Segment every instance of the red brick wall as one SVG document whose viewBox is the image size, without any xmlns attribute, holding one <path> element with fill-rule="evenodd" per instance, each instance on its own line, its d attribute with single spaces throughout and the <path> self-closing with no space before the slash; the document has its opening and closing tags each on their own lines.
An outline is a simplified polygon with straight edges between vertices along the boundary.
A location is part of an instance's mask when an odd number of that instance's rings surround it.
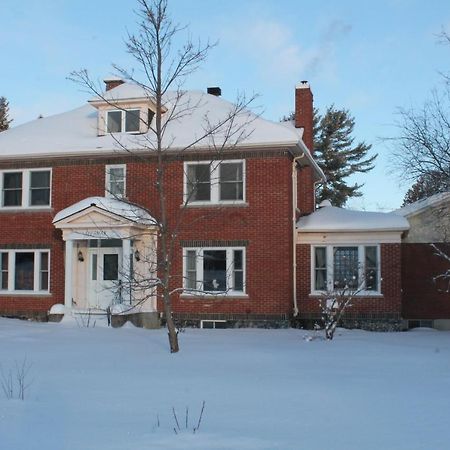
<svg viewBox="0 0 450 450">
<path fill-rule="evenodd" d="M 403 303 L 402 314 L 405 319 L 450 319 L 450 294 L 438 291 L 438 287 L 442 289 L 446 287 L 443 282 L 440 286 L 437 286 L 433 283 L 433 277 L 449 269 L 449 263 L 433 254 L 433 248 L 428 244 L 413 244 L 406 243 L 402 245 L 402 275 Z M 447 251 L 450 255 L 450 245 L 446 244 Z"/>
<path fill-rule="evenodd" d="M 362 297 L 354 301 L 352 307 L 347 310 L 347 316 L 370 315 L 373 317 L 388 315 L 396 315 L 400 316 L 401 310 L 401 255 L 400 244 L 381 244 L 381 276 L 382 280 L 381 285 L 382 297 Z M 319 314 L 319 302 L 318 297 L 310 297 L 311 287 L 311 245 L 302 244 L 297 246 L 297 296 L 300 317 Z"/>
<path fill-rule="evenodd" d="M 292 159 L 287 155 L 270 155 L 266 157 L 258 155 L 246 158 L 246 206 L 188 208 L 178 240 L 248 240 L 246 251 L 246 277 L 248 299 L 234 299 L 230 298 L 207 301 L 203 298 L 193 299 L 174 298 L 173 307 L 175 312 L 204 312 L 246 314 L 289 314 L 292 310 L 292 195 L 291 181 Z M 53 216 L 62 209 L 89 196 L 104 196 L 105 162 L 97 161 L 71 161 L 54 166 L 52 174 L 52 212 L 26 212 L 10 213 L 0 212 L 0 245 L 41 244 L 51 248 L 51 274 L 50 285 L 51 295 L 38 297 L 0 296 L 0 312 L 25 311 L 46 311 L 53 303 L 64 303 L 64 245 L 60 233 L 52 224 Z M 127 193 L 130 200 L 144 206 L 158 216 L 159 204 L 155 184 L 156 169 L 153 163 L 127 162 Z M 180 160 L 167 165 L 166 178 L 169 216 L 173 218 L 179 213 L 182 202 L 183 164 Z M 182 263 L 182 246 L 177 244 L 174 265 L 174 274 L 180 278 Z M 48 167 L 48 162 L 41 163 Z"/>
</svg>

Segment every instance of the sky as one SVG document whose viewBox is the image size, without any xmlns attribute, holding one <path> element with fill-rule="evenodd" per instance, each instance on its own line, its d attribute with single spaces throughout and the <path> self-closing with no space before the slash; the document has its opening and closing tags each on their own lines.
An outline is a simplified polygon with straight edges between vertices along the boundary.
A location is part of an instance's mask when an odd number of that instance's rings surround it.
<svg viewBox="0 0 450 450">
<path fill-rule="evenodd" d="M 302 80 L 308 80 L 313 91 L 315 105 L 322 111 L 329 105 L 348 109 L 355 118 L 355 140 L 372 144 L 371 154 L 378 153 L 376 167 L 372 172 L 352 178 L 350 182 L 365 183 L 362 197 L 348 201 L 348 207 L 369 210 L 390 210 L 399 207 L 409 184 L 400 181 L 400 174 L 392 172 L 391 148 L 384 138 L 395 137 L 398 107 L 419 108 L 430 96 L 432 89 L 442 86 L 441 72 L 450 71 L 450 47 L 440 44 L 437 36 L 443 29 L 450 31 L 450 2 L 446 0 L 382 0 L 366 2 L 359 0 L 226 0 L 169 0 L 170 10 L 175 22 L 188 26 L 190 34 L 195 40 L 217 42 L 203 66 L 185 82 L 188 89 L 205 89 L 209 86 L 221 86 L 223 98 L 233 101 L 239 93 L 258 94 L 255 105 L 264 117 L 276 121 L 293 110 L 295 85 Z M 8 98 L 14 126 L 36 118 L 59 113 L 82 105 L 91 96 L 67 78 L 72 71 L 86 68 L 95 79 L 101 80 L 114 74 L 112 63 L 132 68 L 137 66 L 125 50 L 127 34 L 136 30 L 136 0 L 21 0 L 0 0 L 0 52 L 1 56 L 0 95 Z"/>
</svg>

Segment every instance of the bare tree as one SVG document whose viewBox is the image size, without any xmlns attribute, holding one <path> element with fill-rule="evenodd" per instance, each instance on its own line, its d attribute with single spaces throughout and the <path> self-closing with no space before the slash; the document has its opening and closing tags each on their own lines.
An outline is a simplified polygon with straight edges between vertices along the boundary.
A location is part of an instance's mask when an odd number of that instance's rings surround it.
<svg viewBox="0 0 450 450">
<path fill-rule="evenodd" d="M 403 180 L 409 182 L 414 182 L 420 178 L 432 176 L 440 181 L 440 185 L 450 186 L 450 90 L 446 89 L 443 93 L 433 92 L 431 99 L 425 103 L 420 110 L 399 108 L 398 113 L 398 119 L 396 126 L 399 132 L 398 136 L 390 139 L 394 146 L 394 168 Z"/>
<path fill-rule="evenodd" d="M 224 153 L 231 150 L 248 135 L 247 126 L 255 117 L 248 112 L 248 108 L 254 97 L 247 99 L 243 96 L 239 97 L 232 108 L 221 117 L 212 119 L 205 115 L 202 126 L 202 132 L 191 142 L 179 148 L 167 131 L 170 125 L 190 115 L 201 106 L 200 102 L 193 102 L 182 88 L 186 78 L 199 67 L 215 44 L 199 42 L 195 44 L 188 36 L 178 48 L 175 47 L 187 28 L 174 24 L 169 14 L 167 0 L 138 0 L 138 12 L 139 24 L 137 33 L 128 35 L 126 48 L 136 63 L 136 71 L 113 64 L 116 72 L 121 78 L 139 86 L 146 98 L 154 104 L 154 117 L 140 118 L 149 132 L 136 137 L 136 147 L 146 151 L 135 152 L 116 139 L 117 147 L 145 162 L 154 161 L 156 165 L 156 188 L 159 200 L 158 211 L 148 211 L 156 219 L 158 231 L 158 255 L 147 255 L 152 266 L 157 270 L 150 270 L 148 274 L 131 275 L 125 289 L 134 289 L 143 292 L 157 292 L 163 304 L 171 352 L 179 352 L 177 331 L 172 315 L 172 296 L 183 289 L 182 276 L 173 273 L 173 259 L 181 228 L 185 220 L 185 211 L 191 196 L 200 180 L 192 180 L 191 192 L 184 198 L 182 207 L 175 213 L 168 210 L 168 193 L 167 182 L 170 177 L 169 163 L 189 151 L 201 147 L 204 155 L 212 161 L 218 161 Z M 122 108 L 103 93 L 98 84 L 91 79 L 87 71 L 85 69 L 71 73 L 71 78 L 117 109 Z"/>
</svg>

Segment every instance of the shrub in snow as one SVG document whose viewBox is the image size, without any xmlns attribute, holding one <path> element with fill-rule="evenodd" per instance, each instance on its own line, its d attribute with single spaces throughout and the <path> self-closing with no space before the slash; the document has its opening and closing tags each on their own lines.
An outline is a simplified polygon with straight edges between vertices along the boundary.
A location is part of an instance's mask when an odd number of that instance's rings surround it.
<svg viewBox="0 0 450 450">
<path fill-rule="evenodd" d="M 22 362 L 15 361 L 14 367 L 6 371 L 0 368 L 1 386 L 4 394 L 7 399 L 11 399 L 17 396 L 17 399 L 24 400 L 26 392 L 31 383 L 28 379 L 29 372 L 31 368 L 32 364 L 28 362 L 25 357 Z"/>
</svg>

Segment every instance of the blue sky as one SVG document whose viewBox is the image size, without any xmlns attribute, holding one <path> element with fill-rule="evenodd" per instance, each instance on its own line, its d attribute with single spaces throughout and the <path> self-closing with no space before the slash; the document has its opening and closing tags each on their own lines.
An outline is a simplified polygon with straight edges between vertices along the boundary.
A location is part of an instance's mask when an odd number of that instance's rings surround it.
<svg viewBox="0 0 450 450">
<path fill-rule="evenodd" d="M 201 69 L 187 81 L 187 88 L 204 89 L 208 86 L 220 85 L 225 98 L 233 100 L 238 92 L 259 93 L 257 104 L 263 106 L 265 118 L 276 120 L 293 109 L 294 89 L 296 82 L 307 79 L 312 86 L 316 106 L 322 109 L 331 104 L 349 109 L 356 118 L 356 138 L 373 144 L 373 151 L 380 154 L 375 171 L 355 179 L 365 182 L 364 197 L 349 202 L 350 207 L 369 209 L 390 209 L 398 207 L 408 186 L 400 183 L 397 176 L 388 174 L 390 165 L 389 149 L 380 138 L 395 135 L 395 111 L 400 106 L 420 106 L 433 88 L 443 83 L 438 71 L 450 71 L 450 47 L 439 44 L 436 36 L 443 28 L 450 31 L 450 2 L 443 0 L 383 0 L 367 2 L 348 0 L 335 1 L 269 0 L 208 0 L 171 0 L 171 10 L 176 21 L 189 24 L 193 37 L 220 42 Z M 133 63 L 125 52 L 124 42 L 127 31 L 135 29 L 134 0 L 119 1 L 113 0 L 40 0 L 1 0 L 0 52 L 2 60 L 0 75 L 0 94 L 8 98 L 16 125 L 35 118 L 40 114 L 46 116 L 77 107 L 90 96 L 66 78 L 71 71 L 86 67 L 94 77 L 100 79 L 112 74 L 111 62 L 132 68 Z"/>
</svg>

